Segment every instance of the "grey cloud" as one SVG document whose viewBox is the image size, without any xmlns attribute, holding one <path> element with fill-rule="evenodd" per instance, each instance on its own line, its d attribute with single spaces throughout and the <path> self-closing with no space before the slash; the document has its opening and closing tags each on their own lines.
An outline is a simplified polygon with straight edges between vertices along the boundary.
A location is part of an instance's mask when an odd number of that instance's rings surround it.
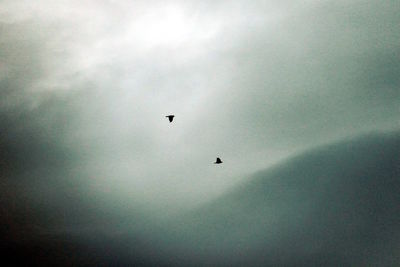
<svg viewBox="0 0 400 267">
<path fill-rule="evenodd" d="M 212 9 L 207 20 L 220 21 L 218 34 L 199 44 L 190 43 L 169 47 L 160 46 L 142 50 L 123 36 L 129 32 L 129 25 L 142 13 L 157 7 L 156 2 L 148 6 L 138 2 L 115 5 L 104 1 L 98 5 L 84 3 L 81 10 L 73 4 L 44 4 L 34 8 L 44 16 L 40 19 L 27 12 L 32 6 L 22 4 L 20 8 L 28 19 L 3 23 L 2 57 L 8 67 L 2 77 L 2 111 L 11 114 L 33 111 L 31 123 L 42 133 L 56 131 L 52 140 L 70 148 L 84 159 L 81 163 L 85 175 L 95 174 L 114 185 L 122 185 L 116 191 L 131 188 L 137 194 L 149 198 L 144 202 L 172 197 L 169 192 L 176 192 L 176 206 L 189 196 L 200 199 L 212 186 L 217 192 L 237 182 L 232 178 L 266 166 L 299 150 L 346 136 L 381 128 L 395 128 L 398 120 L 398 79 L 396 61 L 396 10 L 392 2 L 388 1 L 366 5 L 360 2 L 255 2 L 248 6 L 245 2 L 227 3 L 222 1 L 216 4 L 189 2 L 182 6 L 189 12 L 200 16 L 203 10 Z M 217 174 L 211 169 L 197 168 L 197 162 L 211 162 L 218 155 L 233 165 Z M 176 124 L 166 129 L 161 118 L 170 111 L 177 114 Z M 46 109 L 46 99 L 54 99 L 55 105 Z M 129 9 L 136 6 L 138 11 L 129 17 Z M 156 167 L 148 169 L 149 161 Z M 90 7 L 87 15 L 83 10 Z"/>
<path fill-rule="evenodd" d="M 367 264 L 390 265 L 395 264 L 399 260 L 397 254 L 399 229 L 396 223 L 399 218 L 399 171 L 397 167 L 399 144 L 399 132 L 395 132 L 388 134 L 373 134 L 321 147 L 296 156 L 270 169 L 256 173 L 251 180 L 238 185 L 235 189 L 206 205 L 185 215 L 172 223 L 170 232 L 175 234 L 181 242 L 181 251 L 174 259 L 182 262 L 196 259 L 207 264 L 269 266 L 280 264 L 286 266 L 315 266 L 319 265 L 334 266 L 338 264 L 346 266 Z M 167 242 L 173 242 L 167 238 Z"/>
<path fill-rule="evenodd" d="M 143 230 L 142 225 L 151 225 L 159 220 L 212 200 L 259 169 L 263 169 L 295 153 L 321 144 L 375 130 L 399 129 L 399 85 L 398 6 L 395 1 L 233 1 L 172 1 L 161 3 L 157 1 L 85 1 L 59 2 L 43 1 L 36 3 L 3 1 L 0 5 L 0 149 L 4 202 L 10 208 L 14 200 L 21 207 L 32 207 L 28 215 L 18 208 L 12 221 L 24 220 L 28 229 L 30 217 L 33 225 L 62 232 L 85 233 L 91 222 L 102 232 L 107 232 L 110 225 L 129 225 L 134 221 L 140 221 L 133 227 L 137 233 Z M 146 14 L 162 14 L 168 6 L 182 8 L 185 22 L 195 24 L 191 37 L 176 43 L 166 44 L 151 34 L 150 41 L 136 32 L 153 27 L 149 21 L 141 21 Z M 177 116 L 171 125 L 163 117 L 171 112 Z M 218 155 L 225 162 L 217 169 L 212 163 Z M 145 243 L 157 235 L 141 233 Z M 203 38 L 197 31 L 211 32 Z"/>
<path fill-rule="evenodd" d="M 217 140 L 235 147 L 242 145 L 242 149 L 250 152 L 261 147 L 271 153 L 281 150 L 291 151 L 344 136 L 374 129 L 398 127 L 399 99 L 398 68 L 393 60 L 397 57 L 398 52 L 396 24 L 398 24 L 397 9 L 393 2 L 385 1 L 377 3 L 351 2 L 314 2 L 310 1 L 295 9 L 288 9 L 288 15 L 272 25 L 260 24 L 252 28 L 229 29 L 232 33 L 219 48 L 221 60 L 226 66 L 225 71 L 230 73 L 230 79 L 215 93 L 209 115 L 216 113 L 220 118 L 213 123 L 214 129 L 221 129 L 221 135 L 217 136 Z"/>
</svg>

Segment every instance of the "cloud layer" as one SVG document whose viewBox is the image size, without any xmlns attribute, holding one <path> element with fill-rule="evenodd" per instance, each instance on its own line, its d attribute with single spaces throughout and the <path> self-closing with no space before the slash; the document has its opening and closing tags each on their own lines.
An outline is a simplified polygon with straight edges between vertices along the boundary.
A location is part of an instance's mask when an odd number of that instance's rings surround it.
<svg viewBox="0 0 400 267">
<path fill-rule="evenodd" d="M 250 4 L 245 1 L 170 1 L 161 3 L 157 1 L 44 1 L 34 2 L 26 1 L 3 1 L 0 5 L 0 101 L 2 146 L 9 156 L 4 156 L 7 168 L 13 164 L 28 172 L 39 165 L 55 169 L 59 177 L 74 177 L 80 191 L 123 205 L 156 209 L 167 213 L 195 205 L 213 198 L 242 179 L 245 174 L 264 168 L 291 154 L 316 145 L 374 130 L 388 130 L 399 128 L 399 62 L 398 4 L 392 1 L 254 1 Z M 170 113 L 176 114 L 175 123 L 170 125 L 163 117 Z M 218 155 L 225 161 L 219 169 L 211 164 Z M 41 174 L 50 180 L 54 176 Z"/>
</svg>

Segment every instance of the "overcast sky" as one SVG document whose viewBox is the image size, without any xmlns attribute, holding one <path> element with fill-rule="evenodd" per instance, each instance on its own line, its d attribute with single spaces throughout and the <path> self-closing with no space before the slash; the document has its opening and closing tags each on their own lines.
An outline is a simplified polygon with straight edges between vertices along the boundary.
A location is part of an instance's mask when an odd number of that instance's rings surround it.
<svg viewBox="0 0 400 267">
<path fill-rule="evenodd" d="M 186 207 L 210 199 L 255 171 L 266 168 L 291 154 L 331 141 L 372 131 L 386 131 L 400 128 L 400 6 L 398 1 L 342 1 L 338 0 L 276 1 L 55 1 L 48 0 L 27 1 L 2 0 L 0 4 L 0 113 L 3 146 L 12 147 L 16 154 L 34 153 L 50 155 L 47 164 L 54 167 L 58 157 L 70 176 L 77 177 L 82 191 L 97 194 L 101 198 L 148 207 Z M 169 113 L 177 115 L 171 125 L 166 118 Z M 220 165 L 212 164 L 218 155 L 225 163 Z M 63 176 L 60 167 L 57 175 Z M 27 168 L 26 161 L 21 168 Z"/>
</svg>

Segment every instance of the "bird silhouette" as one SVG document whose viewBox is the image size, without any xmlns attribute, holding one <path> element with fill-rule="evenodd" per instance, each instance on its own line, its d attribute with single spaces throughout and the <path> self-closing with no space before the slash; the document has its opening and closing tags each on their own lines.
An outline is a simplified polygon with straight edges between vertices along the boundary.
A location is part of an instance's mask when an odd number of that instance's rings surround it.
<svg viewBox="0 0 400 267">
<path fill-rule="evenodd" d="M 176 116 L 174 115 L 167 115 L 166 117 L 168 118 L 170 123 L 172 122 L 174 117 Z"/>
<path fill-rule="evenodd" d="M 219 164 L 223 163 L 219 157 L 217 157 L 216 160 L 217 161 L 213 163 L 215 164 Z"/>
</svg>

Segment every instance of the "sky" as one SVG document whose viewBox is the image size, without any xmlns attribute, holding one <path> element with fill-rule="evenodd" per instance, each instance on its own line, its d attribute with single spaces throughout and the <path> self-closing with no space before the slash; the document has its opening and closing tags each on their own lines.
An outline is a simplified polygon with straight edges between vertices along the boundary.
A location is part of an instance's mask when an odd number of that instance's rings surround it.
<svg viewBox="0 0 400 267">
<path fill-rule="evenodd" d="M 343 1 L 339 0 L 247 1 L 52 1 L 48 0 L 28 1 L 1 0 L 0 5 L 0 122 L 4 188 L 12 187 L 39 206 L 44 205 L 37 196 L 48 195 L 55 202 L 59 201 L 54 188 L 62 187 L 83 197 L 89 195 L 100 202 L 149 210 L 163 216 L 210 201 L 258 170 L 267 168 L 292 155 L 319 145 L 373 131 L 392 131 L 400 128 L 400 30 L 399 1 Z M 175 121 L 170 124 L 164 115 L 175 114 Z M 211 164 L 219 157 L 225 162 L 219 165 Z"/>
</svg>

